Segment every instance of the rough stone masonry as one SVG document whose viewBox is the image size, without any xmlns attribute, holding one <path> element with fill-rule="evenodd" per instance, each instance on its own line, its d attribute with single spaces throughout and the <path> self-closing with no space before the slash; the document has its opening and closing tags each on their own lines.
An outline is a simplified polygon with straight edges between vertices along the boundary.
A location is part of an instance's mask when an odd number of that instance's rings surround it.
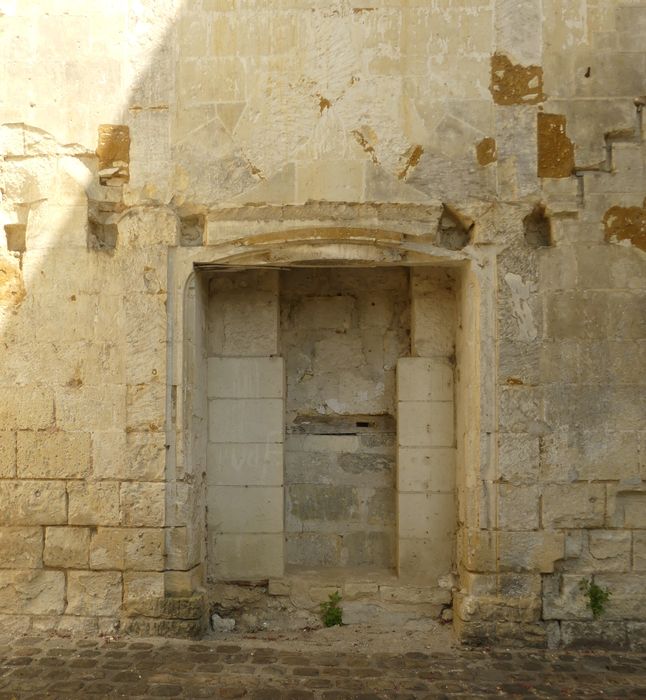
<svg viewBox="0 0 646 700">
<path fill-rule="evenodd" d="M 215 610 L 251 627 L 279 619 L 308 625 L 331 590 L 341 590 L 350 620 L 450 616 L 461 640 L 540 645 L 603 644 L 643 646 L 646 638 L 646 184 L 643 118 L 646 95 L 646 3 L 642 0 L 351 0 L 323 1 L 189 0 L 0 1 L 0 176 L 0 622 L 5 633 L 52 631 L 69 634 L 124 630 L 139 634 L 200 635 Z M 611 593 L 599 617 L 593 616 L 581 580 Z"/>
</svg>

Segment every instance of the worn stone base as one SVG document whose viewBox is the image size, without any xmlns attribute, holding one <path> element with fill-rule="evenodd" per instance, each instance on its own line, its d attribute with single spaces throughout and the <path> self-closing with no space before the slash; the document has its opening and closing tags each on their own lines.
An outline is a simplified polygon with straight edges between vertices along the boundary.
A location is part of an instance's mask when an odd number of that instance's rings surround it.
<svg viewBox="0 0 646 700">
<path fill-rule="evenodd" d="M 397 625 L 422 618 L 439 620 L 443 609 L 450 608 L 452 595 L 451 581 L 443 582 L 446 587 L 408 585 L 390 571 L 364 571 L 341 569 L 320 569 L 294 572 L 280 578 L 272 579 L 258 584 L 228 583 L 212 584 L 208 589 L 209 610 L 222 616 L 235 618 L 238 629 L 255 631 L 264 629 L 291 630 L 321 626 L 320 606 L 333 592 L 341 594 L 344 624 Z"/>
<path fill-rule="evenodd" d="M 122 632 L 138 636 L 159 636 L 189 638 L 200 638 L 207 629 L 207 611 L 205 595 L 200 593 L 189 597 L 158 597 L 131 601 L 124 609 L 124 613 L 120 622 L 120 628 Z"/>
</svg>

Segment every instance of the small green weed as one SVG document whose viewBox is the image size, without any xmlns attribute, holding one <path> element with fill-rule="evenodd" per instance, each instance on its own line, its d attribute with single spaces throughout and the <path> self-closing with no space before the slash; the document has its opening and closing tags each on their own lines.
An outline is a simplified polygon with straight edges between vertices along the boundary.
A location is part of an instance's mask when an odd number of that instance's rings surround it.
<svg viewBox="0 0 646 700">
<path fill-rule="evenodd" d="M 322 622 L 326 627 L 330 627 L 343 624 L 342 617 L 343 612 L 339 604 L 341 600 L 341 597 L 338 591 L 329 595 L 329 601 L 320 604 Z"/>
<path fill-rule="evenodd" d="M 602 588 L 593 581 L 584 578 L 579 582 L 579 587 L 583 594 L 588 598 L 587 607 L 591 609 L 594 618 L 597 618 L 604 612 L 605 606 L 612 594 L 608 588 Z"/>
</svg>

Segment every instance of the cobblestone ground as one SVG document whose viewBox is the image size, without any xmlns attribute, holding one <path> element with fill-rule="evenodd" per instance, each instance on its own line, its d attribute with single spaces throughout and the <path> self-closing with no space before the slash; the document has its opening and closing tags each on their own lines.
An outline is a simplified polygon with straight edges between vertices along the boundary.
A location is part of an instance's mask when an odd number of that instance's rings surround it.
<svg viewBox="0 0 646 700">
<path fill-rule="evenodd" d="M 245 641 L 240 644 L 218 641 L 193 642 L 161 639 L 141 640 L 29 638 L 0 642 L 0 699 L 113 697 L 244 698 L 250 700 L 328 698 L 386 699 L 412 698 L 534 698 L 538 697 L 595 698 L 646 698 L 646 654 L 616 652 L 508 650 L 448 650 L 444 652 L 369 653 L 333 652 L 318 649 L 283 650 L 263 641 Z"/>
</svg>

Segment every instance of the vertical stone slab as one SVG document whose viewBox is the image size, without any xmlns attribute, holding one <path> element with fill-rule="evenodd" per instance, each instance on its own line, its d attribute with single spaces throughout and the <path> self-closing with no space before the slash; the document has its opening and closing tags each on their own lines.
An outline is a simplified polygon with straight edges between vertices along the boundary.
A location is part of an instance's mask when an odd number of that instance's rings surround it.
<svg viewBox="0 0 646 700">
<path fill-rule="evenodd" d="M 209 440 L 207 478 L 207 517 L 209 552 L 209 577 L 222 580 L 243 580 L 283 576 L 283 531 L 284 527 L 282 469 L 284 410 L 284 361 L 277 357 L 228 357 L 209 357 L 208 365 Z M 253 317 L 247 321 L 253 325 Z"/>
<path fill-rule="evenodd" d="M 402 578 L 436 584 L 439 577 L 450 572 L 452 567 L 457 516 L 455 498 L 455 441 L 453 387 L 453 369 L 447 360 L 420 357 L 400 358 L 397 365 L 398 429 L 397 495 L 398 503 L 398 571 Z"/>
</svg>

